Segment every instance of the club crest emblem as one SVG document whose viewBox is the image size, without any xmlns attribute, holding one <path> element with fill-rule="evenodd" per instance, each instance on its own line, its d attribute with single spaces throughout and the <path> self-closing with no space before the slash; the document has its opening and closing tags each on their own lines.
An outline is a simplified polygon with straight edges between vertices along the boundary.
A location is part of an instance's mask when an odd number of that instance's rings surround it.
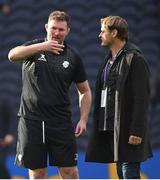
<svg viewBox="0 0 160 180">
<path fill-rule="evenodd" d="M 62 65 L 63 65 L 64 68 L 68 68 L 69 64 L 69 62 L 68 61 L 64 61 Z"/>
</svg>

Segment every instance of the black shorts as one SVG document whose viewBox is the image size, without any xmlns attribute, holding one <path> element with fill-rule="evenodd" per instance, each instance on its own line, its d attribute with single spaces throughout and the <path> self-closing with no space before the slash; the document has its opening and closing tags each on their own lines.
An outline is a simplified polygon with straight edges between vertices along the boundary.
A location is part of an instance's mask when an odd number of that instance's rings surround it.
<svg viewBox="0 0 160 180">
<path fill-rule="evenodd" d="M 25 119 L 21 117 L 19 121 L 18 130 L 17 152 L 15 162 L 18 166 L 26 167 L 26 168 L 34 170 L 34 169 L 38 169 L 47 167 L 47 160 L 49 157 L 49 165 L 52 166 L 65 167 L 69 167 L 76 166 L 77 164 L 77 152 L 75 136 L 74 134 L 74 130 L 71 124 L 65 127 L 54 127 L 53 124 L 45 122 L 45 124 L 42 120 L 42 122 L 34 120 Z"/>
</svg>

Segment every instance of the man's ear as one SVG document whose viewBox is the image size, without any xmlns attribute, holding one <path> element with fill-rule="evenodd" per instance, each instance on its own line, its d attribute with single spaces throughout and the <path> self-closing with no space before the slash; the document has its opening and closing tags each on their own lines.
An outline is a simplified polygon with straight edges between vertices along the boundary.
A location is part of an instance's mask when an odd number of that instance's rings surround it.
<svg viewBox="0 0 160 180">
<path fill-rule="evenodd" d="M 48 29 L 48 24 L 45 24 L 45 28 L 47 32 Z"/>
<path fill-rule="evenodd" d="M 117 29 L 113 29 L 115 30 L 112 30 L 112 36 L 115 38 L 116 37 L 118 33 Z"/>
<path fill-rule="evenodd" d="M 70 28 L 68 28 L 68 35 L 70 32 Z"/>
</svg>

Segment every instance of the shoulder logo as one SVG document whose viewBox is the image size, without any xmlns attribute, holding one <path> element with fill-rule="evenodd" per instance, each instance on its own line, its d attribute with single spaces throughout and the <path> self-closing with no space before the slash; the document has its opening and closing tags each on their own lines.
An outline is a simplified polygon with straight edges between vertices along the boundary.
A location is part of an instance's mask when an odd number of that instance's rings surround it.
<svg viewBox="0 0 160 180">
<path fill-rule="evenodd" d="M 69 62 L 68 61 L 64 61 L 62 65 L 63 65 L 64 68 L 68 68 L 69 64 Z"/>
<path fill-rule="evenodd" d="M 44 54 L 40 54 L 40 57 L 38 59 L 39 61 L 43 61 L 46 62 L 47 61 Z"/>
</svg>

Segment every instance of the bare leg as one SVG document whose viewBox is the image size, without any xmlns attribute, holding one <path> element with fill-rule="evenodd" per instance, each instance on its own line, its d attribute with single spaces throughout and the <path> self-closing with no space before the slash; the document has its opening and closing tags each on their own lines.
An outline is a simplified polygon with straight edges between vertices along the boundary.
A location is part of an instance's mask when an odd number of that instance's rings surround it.
<svg viewBox="0 0 160 180">
<path fill-rule="evenodd" d="M 79 175 L 77 166 L 73 166 L 75 167 L 59 167 L 59 171 L 60 175 L 62 178 L 63 179 L 79 179 Z"/>
<path fill-rule="evenodd" d="M 47 177 L 47 168 L 43 168 L 41 169 L 37 169 L 33 170 L 29 169 L 29 178 L 32 179 L 46 179 Z"/>
</svg>

